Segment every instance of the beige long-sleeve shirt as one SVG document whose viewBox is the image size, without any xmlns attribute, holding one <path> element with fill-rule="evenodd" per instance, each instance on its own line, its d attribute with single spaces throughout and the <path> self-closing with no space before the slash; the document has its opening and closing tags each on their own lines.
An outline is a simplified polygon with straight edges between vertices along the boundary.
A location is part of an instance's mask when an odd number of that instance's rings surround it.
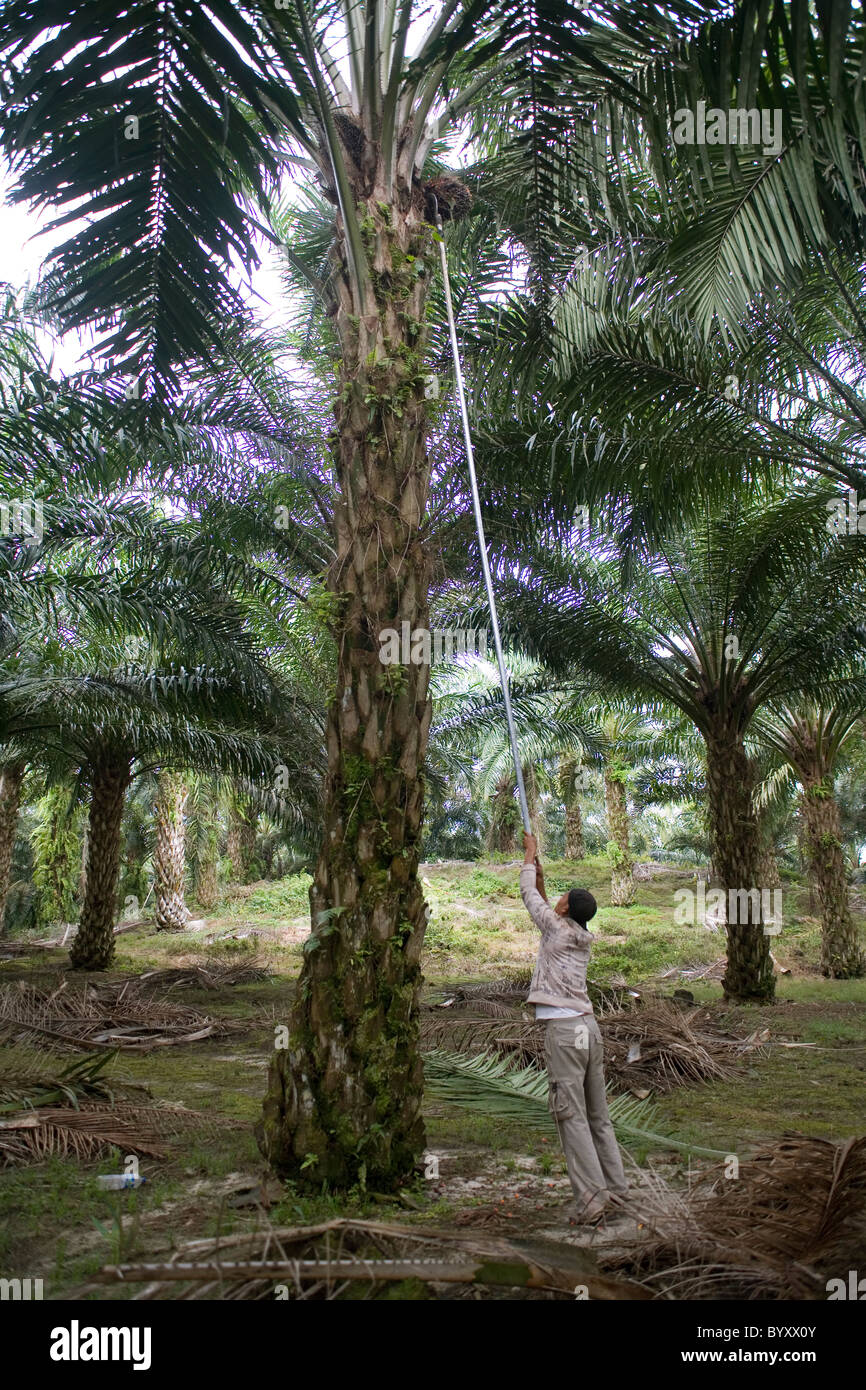
<svg viewBox="0 0 866 1390">
<path fill-rule="evenodd" d="M 593 1013 L 592 1005 L 587 992 L 586 978 L 592 943 L 591 933 L 570 918 L 558 916 L 537 890 L 535 865 L 525 864 L 520 871 L 520 891 L 525 907 L 541 934 L 538 957 L 528 997 L 530 1003 L 573 1009 L 579 1013 Z"/>
</svg>

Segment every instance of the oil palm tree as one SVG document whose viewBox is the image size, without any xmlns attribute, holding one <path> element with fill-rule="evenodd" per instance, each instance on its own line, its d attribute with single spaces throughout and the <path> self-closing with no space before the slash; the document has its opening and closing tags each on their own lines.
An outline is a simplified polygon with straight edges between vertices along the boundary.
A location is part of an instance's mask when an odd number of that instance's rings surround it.
<svg viewBox="0 0 866 1390">
<path fill-rule="evenodd" d="M 753 794 L 755 777 L 745 738 L 757 711 L 770 700 L 831 690 L 858 651 L 859 582 L 865 552 L 858 536 L 833 541 L 826 533 L 824 496 L 754 496 L 745 492 L 726 505 L 706 501 L 702 525 L 674 525 L 658 548 L 647 543 L 641 563 L 632 565 L 628 591 L 622 587 L 618 561 L 589 554 L 577 557 L 552 548 L 547 538 L 525 557 L 522 578 L 500 569 L 500 581 L 511 637 L 562 680 L 570 669 L 587 671 L 640 701 L 657 699 L 681 711 L 701 734 L 705 749 L 713 862 L 725 890 L 750 890 L 760 883 L 761 833 Z M 739 920 L 728 922 L 728 962 L 723 984 L 727 997 L 745 1000 L 772 997 L 774 987 L 768 940 L 752 897 Z"/>
<path fill-rule="evenodd" d="M 605 804 L 608 827 L 609 847 L 608 851 L 612 861 L 611 880 L 611 906 L 632 906 L 635 897 L 634 864 L 630 843 L 630 828 L 627 795 L 628 776 L 635 762 L 633 747 L 636 738 L 646 730 L 646 723 L 641 711 L 626 711 L 611 709 L 604 713 L 600 724 L 605 742 L 603 761 Z"/>
<path fill-rule="evenodd" d="M 195 775 L 189 782 L 189 824 L 188 849 L 192 872 L 194 897 L 199 906 L 206 912 L 212 911 L 219 898 L 219 860 L 221 829 L 219 810 L 219 791 L 214 779 Z"/>
<path fill-rule="evenodd" d="M 165 524 L 146 511 L 105 508 L 98 528 L 87 505 L 76 531 L 60 503 L 60 520 L 49 507 L 43 547 L 25 561 L 15 554 L 6 569 L 16 580 L 26 563 L 30 583 L 10 586 L 13 602 L 6 615 L 0 683 L 0 740 L 65 769 L 78 766 L 89 793 L 86 887 L 78 933 L 71 952 L 74 965 L 103 970 L 111 960 L 123 807 L 131 778 L 151 769 L 209 765 L 272 783 L 276 764 L 292 766 L 292 787 L 287 800 L 318 802 L 316 770 L 321 758 L 314 714 L 299 691 L 291 698 L 261 660 L 254 636 L 246 627 L 246 612 L 231 594 L 239 566 L 196 538 L 194 525 Z M 157 879 L 175 895 L 162 924 L 180 925 L 183 857 L 173 842 L 171 813 L 157 849 Z M 176 659 L 182 651 L 191 669 Z"/>
<path fill-rule="evenodd" d="M 789 763 L 801 785 L 800 806 L 805 825 L 812 878 L 817 887 L 822 919 L 821 971 L 831 978 L 848 978 L 863 975 L 864 959 L 851 913 L 841 833 L 840 811 L 834 792 L 834 772 L 840 755 L 851 738 L 858 737 L 866 703 L 862 681 L 853 681 L 835 703 L 808 702 L 782 703 L 762 712 L 757 723 L 762 737 Z"/>
<path fill-rule="evenodd" d="M 235 789 L 230 799 L 227 844 L 227 852 L 231 866 L 232 876 L 237 883 L 244 884 L 249 883 L 254 875 L 256 836 L 258 812 L 250 797 L 239 789 Z"/>
</svg>

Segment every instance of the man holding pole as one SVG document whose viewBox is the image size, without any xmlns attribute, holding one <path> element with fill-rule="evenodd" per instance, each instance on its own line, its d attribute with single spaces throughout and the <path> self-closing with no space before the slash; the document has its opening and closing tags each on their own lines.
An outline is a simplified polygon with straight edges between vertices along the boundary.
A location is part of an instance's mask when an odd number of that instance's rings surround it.
<svg viewBox="0 0 866 1390">
<path fill-rule="evenodd" d="M 549 1080 L 549 1106 L 557 1125 L 574 1197 L 573 1210 L 576 1221 L 598 1227 L 602 1223 L 607 1205 L 628 1192 L 621 1156 L 609 1115 L 605 1090 L 602 1040 L 587 992 L 586 977 L 593 935 L 585 927 L 598 908 L 593 895 L 577 887 L 562 895 L 553 907 L 548 903 L 535 835 L 524 832 L 525 860 L 519 876 L 522 901 L 542 936 L 527 1001 L 536 1005 L 536 1018 L 545 1022 L 545 1055 Z"/>
</svg>

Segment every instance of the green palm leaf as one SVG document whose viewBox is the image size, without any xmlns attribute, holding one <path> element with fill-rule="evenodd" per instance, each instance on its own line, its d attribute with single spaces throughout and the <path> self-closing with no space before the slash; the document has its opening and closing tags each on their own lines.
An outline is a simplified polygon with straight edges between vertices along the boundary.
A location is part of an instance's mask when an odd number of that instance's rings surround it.
<svg viewBox="0 0 866 1390">
<path fill-rule="evenodd" d="M 425 1082 L 429 1094 L 447 1103 L 510 1122 L 553 1133 L 557 1130 L 547 1106 L 548 1077 L 545 1069 L 531 1065 L 521 1068 L 508 1058 L 485 1052 L 472 1057 L 435 1050 L 424 1054 Z M 724 1152 L 694 1145 L 659 1132 L 656 1108 L 647 1101 L 608 1093 L 610 1117 L 619 1142 L 626 1146 L 641 1149 L 674 1149 L 707 1158 L 726 1157 Z"/>
</svg>

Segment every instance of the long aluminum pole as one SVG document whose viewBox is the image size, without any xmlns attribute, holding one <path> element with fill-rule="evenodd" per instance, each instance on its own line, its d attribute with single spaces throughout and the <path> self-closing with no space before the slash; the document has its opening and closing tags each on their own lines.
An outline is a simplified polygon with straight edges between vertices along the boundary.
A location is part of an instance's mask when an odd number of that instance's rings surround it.
<svg viewBox="0 0 866 1390">
<path fill-rule="evenodd" d="M 441 217 L 437 216 L 437 225 L 439 232 L 439 246 L 450 338 L 454 364 L 458 399 L 460 406 L 476 528 L 485 583 L 487 593 L 500 680 L 524 828 L 527 833 L 532 832 L 511 703 L 508 671 L 504 660 L 495 598 L 490 569 L 482 516 L 457 338 Z"/>
</svg>

